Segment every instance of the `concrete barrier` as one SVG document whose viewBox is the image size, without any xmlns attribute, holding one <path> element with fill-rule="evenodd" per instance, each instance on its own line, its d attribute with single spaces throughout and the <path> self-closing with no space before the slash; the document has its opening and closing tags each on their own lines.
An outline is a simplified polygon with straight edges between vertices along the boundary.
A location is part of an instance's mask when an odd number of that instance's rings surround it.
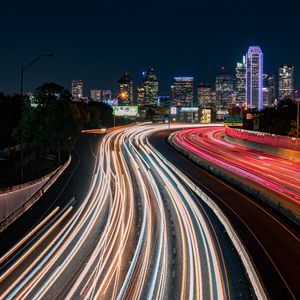
<svg viewBox="0 0 300 300">
<path fill-rule="evenodd" d="M 70 156 L 66 163 L 48 174 L 40 178 L 33 181 L 27 182 L 23 184 L 10 187 L 4 188 L 0 190 L 0 232 L 1 232 L 18 218 L 38 200 L 56 180 L 64 171 L 69 165 L 71 161 L 71 156 Z"/>
<path fill-rule="evenodd" d="M 231 137 L 249 141 L 266 145 L 283 148 L 299 151 L 300 151 L 300 139 L 291 137 L 272 134 L 262 132 L 231 128 L 229 127 L 225 127 L 225 131 L 226 135 Z"/>
</svg>

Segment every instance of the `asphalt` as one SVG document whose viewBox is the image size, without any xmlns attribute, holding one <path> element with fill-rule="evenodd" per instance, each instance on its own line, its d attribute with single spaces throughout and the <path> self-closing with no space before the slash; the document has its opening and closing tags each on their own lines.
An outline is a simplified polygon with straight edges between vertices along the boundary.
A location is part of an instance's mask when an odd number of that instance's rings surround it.
<svg viewBox="0 0 300 300">
<path fill-rule="evenodd" d="M 63 174 L 62 174 L 48 190 L 35 204 L 13 223 L 0 234 L 0 256 L 5 253 L 24 236 L 48 215 L 54 208 L 58 206 L 62 208 L 75 196 L 75 208 L 78 207 L 88 190 L 91 180 L 95 163 L 95 155 L 102 135 L 93 135 L 85 134 L 80 137 L 72 154 L 72 159 L 70 164 Z"/>
<path fill-rule="evenodd" d="M 262 281 L 267 294 L 270 299 L 300 299 L 300 231 L 298 227 L 256 199 L 206 171 L 173 148 L 167 141 L 167 136 L 168 132 L 161 132 L 151 136 L 150 141 L 154 147 L 158 150 L 172 163 L 183 172 L 208 195 L 217 203 L 229 220 L 246 248 Z"/>
</svg>

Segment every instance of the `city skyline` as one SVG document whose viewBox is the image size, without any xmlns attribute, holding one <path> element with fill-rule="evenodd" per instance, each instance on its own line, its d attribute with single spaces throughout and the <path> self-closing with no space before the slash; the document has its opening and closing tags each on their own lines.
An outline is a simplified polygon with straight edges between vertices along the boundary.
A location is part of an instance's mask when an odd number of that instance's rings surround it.
<svg viewBox="0 0 300 300">
<path fill-rule="evenodd" d="M 11 94 L 19 91 L 19 74 L 21 65 L 25 64 L 36 56 L 45 53 L 53 53 L 55 57 L 34 67 L 24 82 L 26 90 L 32 90 L 41 83 L 54 81 L 70 89 L 69 82 L 75 78 L 80 78 L 88 84 L 87 90 L 100 85 L 115 90 L 114 82 L 125 70 L 136 79 L 150 66 L 154 67 L 161 82 L 160 86 L 161 94 L 167 93 L 173 77 L 189 75 L 195 77 L 195 82 L 202 81 L 213 83 L 221 65 L 233 74 L 236 64 L 251 45 L 259 45 L 264 53 L 265 61 L 264 70 L 270 74 L 277 74 L 279 65 L 294 65 L 297 71 L 300 67 L 300 59 L 297 52 L 298 45 L 297 16 L 299 5 L 294 1 L 285 2 L 286 15 L 282 15 L 282 7 L 270 1 L 264 1 L 255 15 L 255 25 L 250 22 L 254 11 L 254 7 L 246 11 L 238 1 L 202 3 L 195 1 L 166 1 L 158 4 L 155 0 L 141 15 L 137 1 L 101 3 L 88 2 L 82 7 L 60 4 L 58 11 L 55 0 L 45 11 L 32 0 L 15 7 L 8 3 L 3 4 L 3 10 L 7 12 L 1 20 L 3 30 L 2 34 L 3 44 L 7 45 L 2 50 L 0 80 L 0 91 Z M 131 14 L 125 25 L 130 29 L 120 35 L 125 14 Z M 300 75 L 295 71 L 295 88 L 299 87 Z M 97 11 L 108 11 L 107 15 L 102 13 L 100 20 L 96 19 Z M 289 31 L 282 27 L 282 23 L 289 23 Z M 199 11 L 208 11 L 208 14 L 197 15 Z M 80 44 L 73 43 L 80 35 Z M 293 43 L 279 43 L 288 39 Z M 78 17 L 81 21 L 77 22 Z"/>
</svg>

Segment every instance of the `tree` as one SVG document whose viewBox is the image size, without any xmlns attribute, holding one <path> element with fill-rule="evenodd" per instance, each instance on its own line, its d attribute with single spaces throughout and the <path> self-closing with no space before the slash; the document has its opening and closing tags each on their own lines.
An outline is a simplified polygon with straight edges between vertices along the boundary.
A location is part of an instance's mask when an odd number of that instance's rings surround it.
<svg viewBox="0 0 300 300">
<path fill-rule="evenodd" d="M 61 151 L 70 151 L 74 144 L 79 134 L 80 127 L 76 120 L 76 111 L 72 105 L 70 93 L 60 86 L 53 83 L 47 83 L 36 89 L 33 102 L 28 99 L 27 98 L 24 104 L 24 109 L 22 118 L 23 122 L 23 138 L 27 149 L 33 149 L 39 156 L 43 156 L 47 153 L 56 153 L 60 164 L 61 158 Z M 17 133 L 20 137 L 20 128 Z"/>
</svg>

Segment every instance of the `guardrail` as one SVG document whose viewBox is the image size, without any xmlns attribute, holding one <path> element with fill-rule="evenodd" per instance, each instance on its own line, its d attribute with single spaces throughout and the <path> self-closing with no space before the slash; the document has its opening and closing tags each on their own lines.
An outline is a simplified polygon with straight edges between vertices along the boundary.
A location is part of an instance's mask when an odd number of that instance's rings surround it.
<svg viewBox="0 0 300 300">
<path fill-rule="evenodd" d="M 276 147 L 285 148 L 293 150 L 300 151 L 300 139 L 284 136 L 266 133 L 262 132 L 245 130 L 243 129 L 236 129 L 228 127 L 225 127 L 225 134 L 231 137 L 245 140 L 257 143 Z"/>
<path fill-rule="evenodd" d="M 192 182 L 189 178 L 173 165 L 160 153 L 147 141 L 149 146 L 160 158 L 163 162 L 181 178 L 213 211 L 221 223 L 224 227 L 228 235 L 241 259 L 249 279 L 251 283 L 255 293 L 258 299 L 267 299 L 266 293 L 257 272 L 249 254 L 246 249 L 243 245 L 238 235 L 235 231 L 233 227 L 228 219 L 221 210 L 211 198 L 202 190 Z"/>
<path fill-rule="evenodd" d="M 48 189 L 57 179 L 64 171 L 69 165 L 71 161 L 71 154 L 66 163 L 48 174 L 34 181 L 32 181 L 19 185 L 2 189 L 0 193 L 0 232 L 1 232 L 12 223 L 34 204 Z"/>
</svg>

